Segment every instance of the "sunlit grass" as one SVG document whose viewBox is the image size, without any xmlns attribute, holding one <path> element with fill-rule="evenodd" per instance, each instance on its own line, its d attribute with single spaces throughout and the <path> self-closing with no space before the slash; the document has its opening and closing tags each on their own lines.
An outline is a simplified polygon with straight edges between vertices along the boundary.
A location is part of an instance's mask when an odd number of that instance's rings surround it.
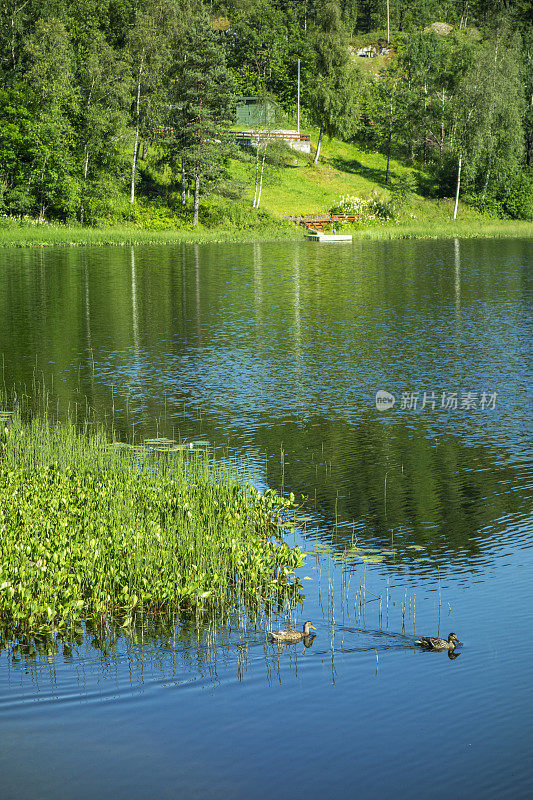
<svg viewBox="0 0 533 800">
<path fill-rule="evenodd" d="M 261 199 L 261 215 L 252 209 L 256 170 L 255 159 L 231 161 L 230 170 L 234 183 L 242 187 L 242 196 L 238 199 L 214 198 L 210 200 L 212 227 L 184 225 L 174 228 L 154 229 L 124 225 L 89 228 L 77 225 L 0 223 L 0 246 L 9 247 L 21 246 L 122 245 L 175 243 L 242 242 L 297 239 L 302 237 L 302 229 L 287 221 L 286 217 L 328 212 L 345 195 L 389 201 L 391 194 L 386 181 L 387 157 L 379 152 L 366 151 L 353 144 L 324 137 L 319 164 L 313 165 L 312 157 L 288 151 L 286 167 L 276 167 L 266 164 Z M 532 223 L 496 220 L 483 215 L 470 205 L 460 202 L 457 222 L 452 222 L 453 199 L 433 200 L 413 192 L 396 222 L 390 222 L 362 230 L 357 225 L 352 232 L 360 238 L 419 238 L 447 236 L 530 236 L 533 232 Z M 390 167 L 390 182 L 411 174 L 415 183 L 430 179 L 419 170 L 391 158 Z M 319 130 L 302 126 L 303 131 L 311 134 L 312 143 L 316 145 Z M 228 215 L 228 204 L 241 213 L 235 215 L 238 225 Z"/>
<path fill-rule="evenodd" d="M 218 227 L 209 229 L 203 227 L 160 230 L 139 229 L 125 226 L 94 228 L 56 224 L 47 225 L 19 225 L 0 228 L 0 247 L 51 246 L 71 246 L 86 245 L 91 246 L 153 244 L 229 242 L 235 241 L 248 242 L 262 240 L 278 240 L 298 238 L 298 231 L 293 227 L 276 224 L 243 230 Z"/>
</svg>

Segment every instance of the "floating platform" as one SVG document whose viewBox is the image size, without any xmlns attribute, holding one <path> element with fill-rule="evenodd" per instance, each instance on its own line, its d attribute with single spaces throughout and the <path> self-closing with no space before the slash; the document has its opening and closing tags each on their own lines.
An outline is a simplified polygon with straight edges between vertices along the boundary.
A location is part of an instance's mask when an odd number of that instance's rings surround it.
<svg viewBox="0 0 533 800">
<path fill-rule="evenodd" d="M 329 234 L 318 232 L 316 233 L 311 233 L 305 234 L 305 238 L 309 240 L 320 242 L 352 242 L 352 234 Z"/>
</svg>

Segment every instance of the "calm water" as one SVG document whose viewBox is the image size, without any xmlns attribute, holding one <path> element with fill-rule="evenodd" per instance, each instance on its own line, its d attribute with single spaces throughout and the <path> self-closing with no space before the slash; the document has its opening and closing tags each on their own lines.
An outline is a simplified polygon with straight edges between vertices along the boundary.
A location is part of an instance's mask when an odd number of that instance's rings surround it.
<svg viewBox="0 0 533 800">
<path fill-rule="evenodd" d="M 169 627 L 151 621 L 133 637 L 118 631 L 104 643 L 88 629 L 73 649 L 47 655 L 0 652 L 0 794 L 3 798 L 220 798 L 531 797 L 533 722 L 531 607 L 533 599 L 533 533 L 531 523 L 531 259 L 533 240 L 358 243 L 353 245 L 273 244 L 0 251 L 0 341 L 4 386 L 31 393 L 35 380 L 49 387 L 60 414 L 84 414 L 87 403 L 124 433 L 134 424 L 138 438 L 156 434 L 208 439 L 218 451 L 244 457 L 258 484 L 305 495 L 306 529 L 288 536 L 312 554 L 300 573 L 305 599 L 296 621 L 311 619 L 319 630 L 312 647 L 270 647 L 265 640 L 266 618 L 253 629 L 237 618 L 206 627 L 186 618 Z M 457 659 L 413 648 L 414 635 L 456 632 L 464 644 Z M 376 409 L 376 391 L 391 392 L 397 401 L 391 410 Z M 364 553 L 347 553 L 356 543 Z"/>
</svg>

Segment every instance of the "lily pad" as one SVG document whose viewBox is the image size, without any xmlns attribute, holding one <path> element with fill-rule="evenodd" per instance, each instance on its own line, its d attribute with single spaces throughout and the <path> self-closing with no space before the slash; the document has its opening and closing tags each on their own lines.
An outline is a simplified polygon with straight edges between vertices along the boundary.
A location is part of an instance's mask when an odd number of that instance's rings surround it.
<svg viewBox="0 0 533 800">
<path fill-rule="evenodd" d="M 362 555 L 358 557 L 366 563 L 376 564 L 379 563 L 383 562 L 385 556 L 381 555 Z"/>
<path fill-rule="evenodd" d="M 427 549 L 427 548 L 421 545 L 415 544 L 411 545 L 407 545 L 407 548 L 416 551 L 422 551 Z"/>
</svg>

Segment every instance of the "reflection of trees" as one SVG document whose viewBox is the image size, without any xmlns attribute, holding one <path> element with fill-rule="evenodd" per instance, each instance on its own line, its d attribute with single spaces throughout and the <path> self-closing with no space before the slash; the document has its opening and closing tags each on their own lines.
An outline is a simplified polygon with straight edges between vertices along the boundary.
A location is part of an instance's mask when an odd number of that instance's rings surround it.
<svg viewBox="0 0 533 800">
<path fill-rule="evenodd" d="M 355 243 L 349 250 L 326 250 L 289 243 L 121 248 L 25 250 L 0 255 L 0 353 L 5 356 L 4 383 L 32 393 L 33 370 L 51 388 L 63 414 L 76 403 L 81 414 L 87 402 L 101 417 L 115 407 L 115 426 L 125 438 L 134 417 L 137 438 L 157 433 L 172 436 L 174 425 L 202 405 L 202 435 L 214 442 L 241 443 L 268 456 L 270 483 L 280 486 L 279 457 L 281 442 L 286 454 L 285 487 L 314 497 L 329 523 L 335 519 L 335 505 L 341 520 L 362 521 L 372 533 L 390 542 L 390 530 L 415 529 L 418 540 L 475 549 L 472 535 L 524 506 L 524 495 L 507 489 L 520 483 L 513 468 L 500 466 L 491 448 L 471 445 L 452 435 L 430 440 L 423 426 L 386 425 L 354 403 L 354 391 L 366 392 L 375 378 L 414 387 L 417 374 L 453 376 L 450 386 L 479 358 L 490 365 L 503 351 L 490 311 L 504 308 L 502 319 L 510 329 L 524 311 L 526 242 L 452 241 Z M 523 355 L 518 349 L 509 354 L 511 378 Z M 227 403 L 220 409 L 209 392 L 216 389 Z M 342 527 L 334 536 L 343 541 Z"/>
<path fill-rule="evenodd" d="M 422 427 L 415 429 L 397 425 L 391 426 L 371 416 L 356 425 L 339 420 L 312 417 L 304 424 L 271 424 L 267 440 L 283 441 L 285 450 L 293 453 L 289 465 L 285 464 L 285 485 L 312 498 L 316 495 L 318 511 L 333 525 L 337 513 L 340 521 L 364 521 L 366 532 L 389 544 L 392 531 L 414 531 L 417 542 L 435 547 L 442 543 L 448 547 L 478 552 L 478 540 L 484 529 L 493 529 L 495 521 L 508 515 L 527 511 L 527 498 L 524 492 L 514 489 L 520 482 L 515 468 L 498 464 L 497 454 L 486 448 L 469 445 L 456 436 L 439 437 L 438 442 L 427 437 Z M 351 530 L 341 527 L 331 532 L 332 541 L 343 549 L 351 540 Z M 268 483 L 273 486 L 281 485 L 280 464 L 273 459 L 269 463 Z"/>
</svg>

